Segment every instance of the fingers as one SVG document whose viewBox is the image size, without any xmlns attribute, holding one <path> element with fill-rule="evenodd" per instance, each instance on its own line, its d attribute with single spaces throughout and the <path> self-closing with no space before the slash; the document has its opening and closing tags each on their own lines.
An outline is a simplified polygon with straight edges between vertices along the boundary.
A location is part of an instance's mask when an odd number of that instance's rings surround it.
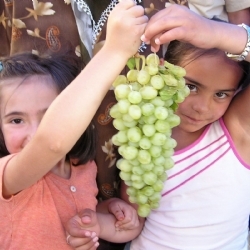
<svg viewBox="0 0 250 250">
<path fill-rule="evenodd" d="M 67 236 L 66 240 L 69 245 L 75 249 L 80 250 L 94 250 L 99 246 L 98 239 L 98 238 L 94 232 L 91 232 L 87 233 L 85 238 L 80 238 L 74 237 L 70 235 Z"/>
</svg>

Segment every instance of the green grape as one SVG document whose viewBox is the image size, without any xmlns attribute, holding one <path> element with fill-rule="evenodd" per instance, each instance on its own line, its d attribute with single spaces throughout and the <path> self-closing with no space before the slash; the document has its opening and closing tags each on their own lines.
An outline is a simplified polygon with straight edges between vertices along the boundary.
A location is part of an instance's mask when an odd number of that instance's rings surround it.
<svg viewBox="0 0 250 250">
<path fill-rule="evenodd" d="M 149 204 L 141 204 L 138 206 L 138 210 L 137 211 L 139 216 L 142 217 L 147 217 L 150 213 L 151 209 Z"/>
<path fill-rule="evenodd" d="M 141 107 L 142 115 L 147 116 L 149 116 L 153 114 L 155 109 L 155 106 L 151 103 L 144 103 Z"/>
<path fill-rule="evenodd" d="M 160 120 L 165 120 L 168 116 L 168 112 L 167 108 L 163 107 L 156 107 L 154 113 L 155 117 Z"/>
<path fill-rule="evenodd" d="M 127 74 L 127 80 L 130 82 L 136 82 L 137 81 L 138 73 L 140 71 L 133 69 L 131 70 L 129 70 Z"/>
<path fill-rule="evenodd" d="M 149 139 L 150 138 L 148 138 L 144 136 L 144 138 L 143 136 L 139 142 L 139 144 L 140 148 L 145 149 L 149 149 L 151 147 L 151 143 Z"/>
<path fill-rule="evenodd" d="M 185 99 L 185 93 L 180 91 L 179 91 L 175 94 L 176 96 L 175 102 L 178 103 L 182 103 Z"/>
<path fill-rule="evenodd" d="M 121 84 L 126 84 L 127 83 L 127 79 L 126 76 L 122 75 L 118 75 L 116 79 L 115 80 L 112 85 L 114 86 L 112 87 L 116 87 Z"/>
<path fill-rule="evenodd" d="M 154 202 L 158 202 L 161 198 L 161 194 L 157 192 L 156 192 L 151 196 L 149 197 L 150 201 Z"/>
<path fill-rule="evenodd" d="M 135 91 L 131 91 L 128 95 L 128 99 L 130 103 L 134 104 L 138 104 L 142 101 L 142 97 L 140 93 L 141 92 Z"/>
<path fill-rule="evenodd" d="M 149 139 L 151 139 L 151 143 L 154 145 L 158 146 L 162 146 L 166 143 L 167 139 L 166 135 L 162 133 L 157 132 Z"/>
<path fill-rule="evenodd" d="M 122 131 L 118 131 L 117 135 L 116 133 L 118 142 L 123 143 L 124 143 L 128 142 L 127 133 L 127 131 L 125 130 L 120 130 Z"/>
<path fill-rule="evenodd" d="M 173 156 L 174 152 L 173 148 L 168 148 L 170 149 L 164 149 L 162 155 L 162 156 L 166 158 L 171 157 Z"/>
<path fill-rule="evenodd" d="M 165 170 L 163 166 L 161 165 L 156 165 L 153 169 L 153 174 L 154 172 L 157 176 L 161 176 L 164 172 Z"/>
<path fill-rule="evenodd" d="M 138 122 L 135 120 L 134 120 L 131 122 L 123 121 L 123 123 L 127 128 L 131 128 L 136 126 Z"/>
<path fill-rule="evenodd" d="M 133 181 L 132 183 L 132 187 L 136 188 L 138 190 L 142 189 L 146 184 L 142 181 Z"/>
<path fill-rule="evenodd" d="M 126 193 L 130 196 L 134 196 L 135 197 L 137 193 L 137 191 L 133 186 L 132 188 L 131 186 L 127 188 Z"/>
<path fill-rule="evenodd" d="M 170 116 L 169 115 L 168 120 L 169 124 L 171 128 L 178 126 L 180 123 L 180 117 L 174 114 Z"/>
<path fill-rule="evenodd" d="M 125 181 L 127 181 L 131 180 L 131 174 L 126 172 L 121 171 L 119 174 L 121 179 Z"/>
<path fill-rule="evenodd" d="M 143 181 L 142 176 L 141 175 L 133 174 L 132 172 L 131 177 L 131 181 L 134 182 L 138 182 L 139 183 Z"/>
<path fill-rule="evenodd" d="M 141 164 L 140 167 L 145 171 L 151 171 L 153 169 L 154 165 L 153 163 L 148 163 L 150 164 Z"/>
<path fill-rule="evenodd" d="M 142 113 L 140 107 L 137 105 L 132 104 L 134 105 L 130 105 L 128 109 L 128 113 L 133 119 L 137 120 L 141 117 Z"/>
<path fill-rule="evenodd" d="M 140 128 L 136 127 L 131 127 L 133 128 L 129 128 L 127 131 L 127 137 L 130 142 L 138 142 L 140 141 L 142 136 L 142 132 L 141 132 Z"/>
<path fill-rule="evenodd" d="M 127 146 L 128 145 L 124 143 L 123 145 L 122 143 L 122 145 L 118 147 L 118 153 L 122 156 L 123 156 L 123 152 L 124 150 Z"/>
<path fill-rule="evenodd" d="M 150 73 L 149 75 L 148 71 L 144 70 L 140 70 L 138 73 L 137 77 L 137 81 L 142 85 L 145 85 L 149 83 L 150 79 Z"/>
<path fill-rule="evenodd" d="M 144 182 L 148 185 L 153 185 L 157 180 L 157 175 L 155 173 L 151 172 L 145 172 L 142 176 Z"/>
<path fill-rule="evenodd" d="M 160 165 L 164 165 L 165 163 L 165 157 L 161 155 L 162 156 L 157 157 L 152 159 L 153 163 L 157 166 Z"/>
<path fill-rule="evenodd" d="M 119 112 L 118 104 L 116 104 L 112 106 L 109 112 L 111 117 L 116 118 L 122 118 L 122 115 L 120 111 Z"/>
<path fill-rule="evenodd" d="M 178 145 L 177 144 L 176 140 L 172 138 L 168 138 L 165 143 L 164 142 L 163 148 L 169 150 L 174 148 Z"/>
<path fill-rule="evenodd" d="M 178 80 L 177 86 L 179 90 L 185 88 L 186 84 L 185 86 L 186 82 L 184 78 L 181 78 L 179 79 Z"/>
<path fill-rule="evenodd" d="M 165 100 L 164 106 L 166 107 L 170 107 L 173 103 L 174 102 L 173 99 L 169 99 Z"/>
<path fill-rule="evenodd" d="M 146 64 L 149 65 L 153 64 L 154 65 L 159 65 L 160 61 L 159 56 L 157 54 L 153 53 L 149 54 L 146 58 Z"/>
<path fill-rule="evenodd" d="M 130 86 L 126 84 L 121 84 L 117 86 L 114 91 L 115 93 L 116 98 L 119 100 L 119 99 L 123 99 L 127 98 L 127 97 L 131 90 Z"/>
<path fill-rule="evenodd" d="M 150 202 L 150 208 L 153 209 L 157 209 L 159 207 L 160 203 L 156 201 L 157 202 Z"/>
<path fill-rule="evenodd" d="M 141 204 L 146 204 L 148 200 L 148 196 L 144 195 L 142 192 L 138 192 L 140 193 L 137 193 L 136 198 L 138 203 Z"/>
<path fill-rule="evenodd" d="M 122 99 L 118 101 L 117 105 L 119 112 L 123 114 L 127 113 L 129 108 L 131 104 L 130 103 L 127 99 Z"/>
<path fill-rule="evenodd" d="M 125 122 L 121 119 L 117 119 L 119 118 L 113 120 L 113 126 L 118 130 L 126 130 L 127 128 L 124 123 Z"/>
<path fill-rule="evenodd" d="M 132 89 L 132 90 L 137 91 L 139 91 L 141 88 L 142 87 L 141 84 L 136 81 L 135 82 L 131 82 L 130 85 Z"/>
<path fill-rule="evenodd" d="M 152 145 L 149 149 L 149 151 L 151 155 L 151 156 L 155 158 L 160 156 L 162 152 L 162 148 L 159 146 Z"/>
<path fill-rule="evenodd" d="M 167 86 L 174 87 L 178 86 L 178 81 L 173 75 L 169 74 L 167 75 L 161 74 L 161 78 L 162 77 L 164 81 Z"/>
<path fill-rule="evenodd" d="M 159 175 L 159 180 L 161 180 L 163 182 L 167 180 L 167 174 L 165 171 L 160 177 Z"/>
<path fill-rule="evenodd" d="M 174 168 L 174 163 L 173 159 L 169 157 L 170 158 L 166 158 L 165 161 L 164 166 L 165 170 L 168 170 L 172 168 L 173 166 Z"/>
<path fill-rule="evenodd" d="M 146 150 L 139 150 L 137 157 L 138 157 L 138 161 L 142 164 L 149 164 L 151 161 L 151 157 L 150 153 Z"/>
<path fill-rule="evenodd" d="M 131 168 L 133 174 L 138 175 L 142 175 L 144 172 L 144 170 L 139 166 L 133 166 L 132 169 Z"/>
<path fill-rule="evenodd" d="M 155 98 L 150 100 L 151 101 L 149 102 L 155 106 L 159 106 L 164 107 L 165 105 L 165 101 L 162 100 L 161 97 L 157 96 Z"/>
<path fill-rule="evenodd" d="M 166 120 L 157 120 L 155 123 L 155 127 L 156 131 L 160 132 L 161 133 L 171 133 L 171 128 L 168 121 Z"/>
<path fill-rule="evenodd" d="M 124 172 L 131 172 L 131 171 L 133 167 L 133 165 L 129 163 L 129 161 L 122 158 L 118 160 L 116 164 L 117 168 Z"/>
<path fill-rule="evenodd" d="M 158 179 L 152 186 L 155 192 L 159 192 L 162 191 L 162 190 L 164 186 L 164 185 L 163 181 L 162 181 Z"/>
<path fill-rule="evenodd" d="M 139 147 L 139 143 L 138 142 L 134 142 L 128 141 L 127 144 L 128 146 L 132 146 L 138 148 Z"/>
<path fill-rule="evenodd" d="M 122 146 L 123 142 L 122 144 L 118 139 L 118 137 L 116 133 L 115 135 L 113 135 L 111 139 L 113 144 L 116 146 Z"/>
<path fill-rule="evenodd" d="M 148 137 L 150 137 L 154 135 L 156 131 L 155 126 L 152 124 L 144 124 L 142 127 L 143 134 Z"/>
<path fill-rule="evenodd" d="M 151 78 L 150 83 L 154 88 L 158 90 L 162 89 L 165 85 L 165 83 L 162 77 L 158 75 L 153 75 Z"/>
<path fill-rule="evenodd" d="M 137 201 L 136 197 L 132 196 L 128 196 L 130 197 L 128 198 L 131 203 L 137 203 Z"/>
<path fill-rule="evenodd" d="M 126 146 L 123 151 L 122 154 L 123 158 L 128 159 L 126 160 L 131 160 L 136 158 L 138 154 L 138 149 L 136 147 L 130 146 Z"/>
<path fill-rule="evenodd" d="M 153 187 L 151 186 L 146 186 L 142 188 L 141 191 L 143 194 L 149 197 L 152 195 L 153 195 L 153 194 L 155 191 Z"/>
<path fill-rule="evenodd" d="M 151 116 L 143 116 L 142 119 L 143 120 L 145 124 L 151 125 L 155 123 L 157 119 L 154 115 L 149 115 Z"/>
<path fill-rule="evenodd" d="M 140 163 L 137 159 L 133 159 L 129 161 L 131 165 L 132 164 L 134 166 L 139 166 L 140 164 Z"/>
<path fill-rule="evenodd" d="M 154 87 L 150 86 L 146 86 L 148 85 L 144 86 L 140 89 L 140 93 L 141 93 L 143 99 L 148 100 L 155 98 L 157 96 L 158 92 L 155 88 L 154 90 Z"/>
<path fill-rule="evenodd" d="M 156 75 L 159 71 L 158 66 L 157 64 L 151 64 L 147 66 L 147 69 L 148 73 L 152 76 Z M 151 79 L 152 81 L 152 78 Z"/>
<path fill-rule="evenodd" d="M 129 71 L 126 76 L 121 75 L 117 77 L 114 83 L 115 96 L 117 103 L 111 108 L 110 114 L 113 119 L 113 125 L 118 131 L 112 138 L 112 143 L 118 147 L 118 153 L 123 157 L 117 161 L 117 168 L 120 169 L 120 176 L 128 187 L 127 192 L 130 202 L 138 204 L 138 216 L 147 217 L 152 209 L 159 207 L 161 197 L 161 193 L 164 187 L 164 183 L 167 179 L 167 175 L 166 171 L 175 166 L 172 158 L 177 142 L 171 137 L 172 133 L 172 129 L 180 124 L 180 118 L 175 113 L 179 103 L 183 102 L 190 92 L 190 90 L 185 84 L 185 70 L 178 66 L 165 62 L 161 65 L 159 58 L 156 54 L 151 54 L 145 58 L 142 56 L 136 56 L 127 63 L 133 66 L 131 68 L 137 67 Z M 143 69 L 137 70 L 142 65 Z M 138 61 L 143 60 L 141 64 Z"/>
</svg>

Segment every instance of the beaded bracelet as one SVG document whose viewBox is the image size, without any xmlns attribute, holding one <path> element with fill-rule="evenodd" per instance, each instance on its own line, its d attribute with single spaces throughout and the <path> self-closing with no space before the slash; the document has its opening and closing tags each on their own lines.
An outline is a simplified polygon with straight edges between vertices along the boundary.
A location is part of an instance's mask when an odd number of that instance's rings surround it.
<svg viewBox="0 0 250 250">
<path fill-rule="evenodd" d="M 226 52 L 227 57 L 228 57 L 234 60 L 241 61 L 245 60 L 245 59 L 249 53 L 250 51 L 250 27 L 246 25 L 243 23 L 237 26 L 243 27 L 246 30 L 247 34 L 247 42 L 245 47 L 242 53 L 243 54 L 237 55 Z"/>
</svg>

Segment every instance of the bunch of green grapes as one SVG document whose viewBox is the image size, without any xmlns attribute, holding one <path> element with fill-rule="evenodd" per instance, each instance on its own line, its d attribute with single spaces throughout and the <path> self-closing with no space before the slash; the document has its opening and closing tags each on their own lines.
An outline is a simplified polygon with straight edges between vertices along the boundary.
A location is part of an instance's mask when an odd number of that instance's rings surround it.
<svg viewBox="0 0 250 250">
<path fill-rule="evenodd" d="M 177 108 L 179 103 L 183 102 L 185 98 L 189 93 L 189 89 L 185 84 L 184 77 L 186 73 L 184 69 L 178 66 L 166 62 L 160 63 L 159 57 L 155 54 L 151 54 L 146 57 L 140 55 L 129 60 L 128 63 L 130 69 L 127 75 L 119 75 L 113 84 L 117 103 L 111 108 L 110 114 L 113 119 L 113 125 L 118 131 L 112 138 L 112 143 L 118 147 L 118 151 L 122 158 L 117 161 L 117 166 L 120 171 L 120 176 L 128 187 L 127 192 L 130 202 L 138 204 L 138 214 L 142 217 L 148 216 L 151 210 L 158 207 L 164 182 L 167 178 L 166 171 L 174 166 L 174 162 L 172 158 L 176 145 L 176 141 L 171 136 L 172 128 L 179 125 L 181 119 L 174 113 Z M 141 70 L 139 68 L 142 63 Z"/>
</svg>

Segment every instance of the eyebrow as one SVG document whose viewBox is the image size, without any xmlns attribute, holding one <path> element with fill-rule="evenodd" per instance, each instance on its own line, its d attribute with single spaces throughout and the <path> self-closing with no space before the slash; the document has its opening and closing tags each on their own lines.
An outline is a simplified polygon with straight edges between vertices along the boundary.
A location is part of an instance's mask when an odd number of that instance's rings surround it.
<svg viewBox="0 0 250 250">
<path fill-rule="evenodd" d="M 184 79 L 189 81 L 189 82 L 194 84 L 200 87 L 204 87 L 202 84 L 194 80 L 193 79 L 186 76 L 185 75 Z M 230 89 L 219 89 L 215 92 L 234 92 L 237 90 L 234 88 Z"/>
<path fill-rule="evenodd" d="M 25 113 L 20 111 L 15 111 L 8 113 L 3 116 L 5 118 L 7 118 L 13 116 L 20 116 L 25 115 Z M 39 110 L 39 114 L 40 113 L 44 114 L 47 110 L 47 108 L 45 109 Z"/>
</svg>

